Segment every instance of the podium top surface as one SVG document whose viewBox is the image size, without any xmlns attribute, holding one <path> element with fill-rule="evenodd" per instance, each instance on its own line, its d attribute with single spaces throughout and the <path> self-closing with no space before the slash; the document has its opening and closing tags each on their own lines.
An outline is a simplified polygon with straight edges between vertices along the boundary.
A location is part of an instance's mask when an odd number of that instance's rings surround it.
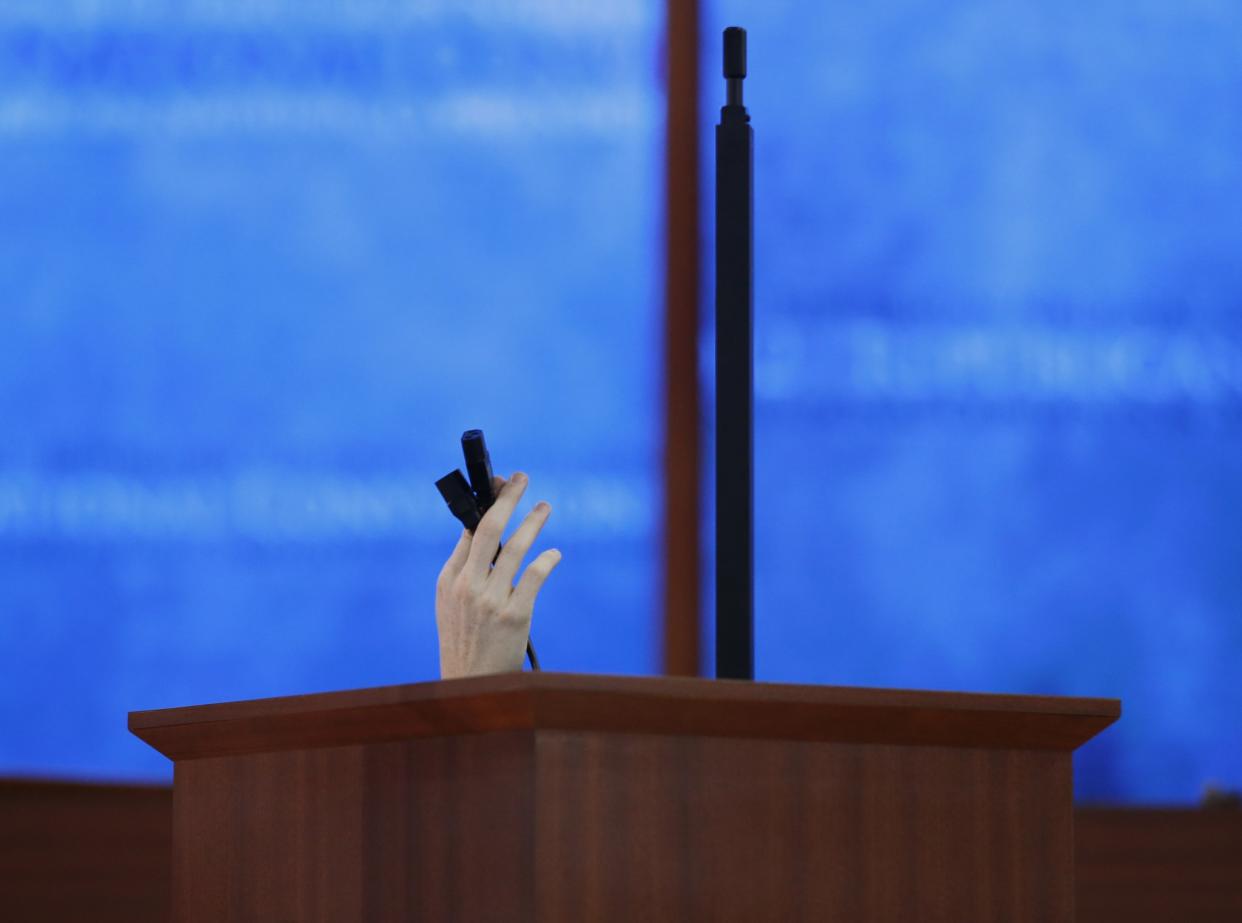
<svg viewBox="0 0 1242 923">
<path fill-rule="evenodd" d="M 505 731 L 578 731 L 1018 749 L 1073 750 L 1120 717 L 1119 700 L 799 685 L 673 677 L 633 677 L 539 672 L 510 674 L 129 713 L 129 730 L 173 760 L 420 738 Z"/>
</svg>

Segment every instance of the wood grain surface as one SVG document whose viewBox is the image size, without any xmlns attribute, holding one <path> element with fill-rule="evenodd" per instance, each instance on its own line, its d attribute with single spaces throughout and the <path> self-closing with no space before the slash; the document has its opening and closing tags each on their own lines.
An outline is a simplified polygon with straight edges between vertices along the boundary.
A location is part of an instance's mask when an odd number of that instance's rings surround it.
<svg viewBox="0 0 1242 923">
<path fill-rule="evenodd" d="M 1071 750 L 1117 719 L 1121 704 L 1116 700 L 936 692 L 738 682 L 690 678 L 597 676 L 540 672 L 515 674 L 132 713 L 129 722 L 131 731 L 174 760 L 234 754 L 510 730 L 586 730 L 659 734 Z"/>
<path fill-rule="evenodd" d="M 175 760 L 173 901 L 174 921 L 523 920 L 900 920 L 988 921 L 1069 923 L 1073 917 L 1072 749 L 1117 718 L 1117 701 L 724 682 L 698 679 L 513 674 L 464 680 L 131 714 L 132 730 Z"/>
<path fill-rule="evenodd" d="M 234 921 L 318 923 L 399 920 L 533 920 L 532 734 L 515 732 L 196 760 L 177 765 L 174 797 L 173 919 L 182 923 Z"/>
<path fill-rule="evenodd" d="M 1083 923 L 1237 923 L 1242 920 L 1242 809 L 1129 808 L 1081 808 L 1076 811 L 1076 859 L 1079 920 Z"/>
<path fill-rule="evenodd" d="M 178 765 L 174 814 L 174 921 L 528 920 L 754 920 L 907 921 L 911 907 L 926 921 L 1071 921 L 1073 900 L 1070 755 L 1050 752 L 564 732 L 502 733 L 190 760 Z"/>
<path fill-rule="evenodd" d="M 1069 921 L 1073 919 L 1071 773 L 1068 753 L 824 743 L 551 732 L 540 734 L 536 800 L 537 907 L 539 920 L 884 921 Z"/>
<path fill-rule="evenodd" d="M 165 923 L 169 918 L 171 867 L 172 792 L 169 787 L 40 780 L 0 779 L 0 918 L 9 923 L 76 923 L 83 920 L 124 923 Z M 1242 919 L 1242 811 L 1183 808 L 1087 807 L 1075 811 L 1077 921 L 1081 923 L 1225 923 Z M 669 876 L 660 847 L 643 852 L 629 873 L 655 898 L 675 905 L 693 896 L 687 886 Z M 654 766 L 651 752 L 628 763 L 638 785 L 672 785 Z M 455 836 L 423 857 L 429 871 L 450 860 Z M 452 897 L 447 884 L 429 888 L 427 910 L 442 912 Z M 408 799 L 397 798 L 381 824 L 400 826 L 409 811 Z M 382 857 L 381 874 L 388 877 L 397 852 L 372 846 L 371 853 Z M 441 803 L 437 825 L 450 830 L 456 826 L 453 806 Z M 797 814 L 791 819 L 775 811 L 770 822 L 805 830 Z M 565 815 L 563 811 L 535 824 L 542 837 L 558 828 L 545 822 Z M 652 823 L 667 825 L 676 820 L 676 812 L 659 815 Z M 372 839 L 392 835 L 382 826 L 370 834 Z M 617 829 L 621 836 L 634 825 L 628 819 Z M 582 890 L 597 886 L 590 878 Z M 802 874 L 800 862 L 790 874 Z M 430 895 L 441 894 L 438 907 Z"/>
<path fill-rule="evenodd" d="M 0 779 L 0 919 L 6 923 L 52 923 L 89 920 L 95 923 L 161 923 L 169 918 L 172 792 L 168 787 L 21 779 Z"/>
</svg>

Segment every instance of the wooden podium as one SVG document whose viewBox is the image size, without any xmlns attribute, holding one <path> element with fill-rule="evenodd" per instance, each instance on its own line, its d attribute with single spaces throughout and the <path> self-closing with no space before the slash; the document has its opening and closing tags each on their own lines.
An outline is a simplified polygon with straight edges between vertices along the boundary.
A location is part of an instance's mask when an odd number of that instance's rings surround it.
<svg viewBox="0 0 1242 923">
<path fill-rule="evenodd" d="M 701 680 L 525 673 L 314 695 L 131 713 L 129 727 L 174 762 L 173 920 L 178 921 L 646 921 L 1073 921 L 1072 751 L 1119 716 L 1117 700 L 939 693 Z"/>
</svg>

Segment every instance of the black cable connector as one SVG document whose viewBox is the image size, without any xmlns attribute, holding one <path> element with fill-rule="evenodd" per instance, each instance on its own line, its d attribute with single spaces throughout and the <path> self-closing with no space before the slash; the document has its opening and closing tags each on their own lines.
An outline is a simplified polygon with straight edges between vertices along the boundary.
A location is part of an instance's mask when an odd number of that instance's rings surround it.
<svg viewBox="0 0 1242 923">
<path fill-rule="evenodd" d="M 466 529 L 473 533 L 481 520 L 482 514 L 469 484 L 460 469 L 456 469 L 435 482 L 436 486 L 455 518 L 459 520 Z"/>
<path fill-rule="evenodd" d="M 480 515 L 484 515 L 495 501 L 493 486 L 493 471 L 483 432 L 477 428 L 462 433 L 461 442 L 471 489 L 475 495 Z"/>
</svg>

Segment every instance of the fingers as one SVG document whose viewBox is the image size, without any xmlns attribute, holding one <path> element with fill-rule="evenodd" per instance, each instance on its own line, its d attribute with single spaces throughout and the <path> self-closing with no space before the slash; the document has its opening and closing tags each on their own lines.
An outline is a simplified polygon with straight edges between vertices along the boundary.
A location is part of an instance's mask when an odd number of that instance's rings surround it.
<svg viewBox="0 0 1242 923">
<path fill-rule="evenodd" d="M 551 510 L 550 505 L 544 501 L 540 501 L 527 515 L 517 530 L 513 533 L 505 544 L 489 578 L 489 583 L 494 582 L 503 589 L 503 594 L 506 598 L 523 559 L 549 517 Z"/>
<path fill-rule="evenodd" d="M 549 549 L 537 556 L 526 569 L 516 587 L 510 600 L 510 607 L 515 611 L 528 613 L 533 610 L 535 598 L 549 575 L 561 560 L 561 553 L 555 549 Z"/>
<path fill-rule="evenodd" d="M 464 570 L 477 584 L 487 578 L 489 566 L 495 557 L 505 528 L 527 485 L 527 476 L 519 471 L 502 487 L 493 506 L 489 509 L 476 529 Z"/>
<path fill-rule="evenodd" d="M 460 572 L 467 560 L 472 539 L 471 532 L 463 528 L 457 544 L 442 569 L 440 575 L 441 580 L 451 580 Z"/>
</svg>

